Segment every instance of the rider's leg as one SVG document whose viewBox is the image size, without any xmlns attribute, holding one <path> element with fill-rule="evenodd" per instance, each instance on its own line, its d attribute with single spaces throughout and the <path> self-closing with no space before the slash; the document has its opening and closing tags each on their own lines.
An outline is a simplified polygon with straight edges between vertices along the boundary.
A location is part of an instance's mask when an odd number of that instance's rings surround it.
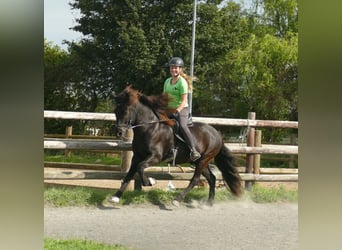
<svg viewBox="0 0 342 250">
<path fill-rule="evenodd" d="M 184 108 L 180 113 L 179 119 L 180 129 L 181 132 L 185 141 L 190 149 L 190 157 L 192 161 L 195 161 L 201 157 L 200 153 L 196 150 L 193 142 L 193 138 L 191 133 L 187 125 L 188 121 L 188 108 Z"/>
</svg>

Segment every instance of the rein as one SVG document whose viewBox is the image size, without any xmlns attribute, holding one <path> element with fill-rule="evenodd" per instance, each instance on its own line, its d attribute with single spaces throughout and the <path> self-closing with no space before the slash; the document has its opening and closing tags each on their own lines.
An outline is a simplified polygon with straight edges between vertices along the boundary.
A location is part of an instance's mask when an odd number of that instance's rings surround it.
<svg viewBox="0 0 342 250">
<path fill-rule="evenodd" d="M 132 119 L 128 119 L 130 120 L 124 125 L 120 125 L 116 126 L 119 127 L 129 129 L 133 129 L 139 127 L 141 127 L 145 125 L 151 124 L 162 123 L 174 120 L 176 119 L 173 119 L 161 120 L 158 114 L 155 109 L 151 108 L 152 111 L 156 117 L 157 117 L 158 121 L 152 121 L 139 123 L 135 125 L 132 125 Z M 135 114 L 136 116 L 137 111 L 136 104 L 138 104 L 143 105 L 139 103 L 141 102 L 134 102 L 132 106 L 132 103 L 129 109 L 130 109 L 130 113 L 133 111 Z M 131 114 L 130 115 L 131 117 Z"/>
<path fill-rule="evenodd" d="M 166 122 L 172 120 L 176 120 L 174 119 L 170 119 L 168 120 L 163 120 L 153 121 L 149 122 L 141 123 L 134 125 L 127 124 L 127 129 L 132 129 L 134 128 L 143 126 L 148 124 L 152 124 Z M 123 127 L 125 126 L 120 126 Z"/>
</svg>

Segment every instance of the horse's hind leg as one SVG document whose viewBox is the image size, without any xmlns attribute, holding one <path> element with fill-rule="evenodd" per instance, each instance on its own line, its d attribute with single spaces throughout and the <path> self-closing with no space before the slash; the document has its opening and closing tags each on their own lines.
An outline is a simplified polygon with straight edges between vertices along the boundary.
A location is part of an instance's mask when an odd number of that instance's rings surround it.
<svg viewBox="0 0 342 250">
<path fill-rule="evenodd" d="M 187 193 L 199 182 L 202 170 L 201 172 L 201 169 L 197 165 L 196 168 L 193 176 L 188 186 L 174 199 L 173 204 L 176 206 L 180 205 L 179 204 L 179 202 L 183 201 Z"/>
<path fill-rule="evenodd" d="M 214 201 L 215 193 L 216 182 L 216 178 L 215 176 L 208 167 L 202 170 L 204 171 L 202 172 L 203 176 L 207 179 L 209 186 L 209 193 L 208 202 L 210 206 L 212 206 Z"/>
</svg>

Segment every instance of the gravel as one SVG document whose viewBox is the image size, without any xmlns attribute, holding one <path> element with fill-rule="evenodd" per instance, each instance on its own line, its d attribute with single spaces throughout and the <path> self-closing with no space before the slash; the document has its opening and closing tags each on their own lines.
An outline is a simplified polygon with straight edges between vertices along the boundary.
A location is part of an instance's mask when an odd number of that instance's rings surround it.
<svg viewBox="0 0 342 250">
<path fill-rule="evenodd" d="M 67 207 L 59 208 L 44 206 L 44 231 L 45 237 L 61 239 L 85 239 L 108 244 L 120 244 L 135 250 L 180 250 L 184 249 L 188 250 L 245 249 L 243 250 L 270 249 L 285 250 L 298 249 L 298 203 L 278 203 L 258 204 L 248 200 L 242 201 L 233 201 L 222 203 L 216 203 L 211 207 L 195 202 L 188 205 L 183 204 L 179 207 L 172 207 L 148 205 L 131 205 L 127 206 L 117 205 L 108 205 L 100 207 Z"/>
</svg>

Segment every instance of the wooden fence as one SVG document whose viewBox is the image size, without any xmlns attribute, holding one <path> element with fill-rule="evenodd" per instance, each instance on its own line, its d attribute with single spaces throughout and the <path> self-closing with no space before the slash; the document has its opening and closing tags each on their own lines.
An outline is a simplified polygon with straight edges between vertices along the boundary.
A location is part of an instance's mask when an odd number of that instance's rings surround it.
<svg viewBox="0 0 342 250">
<path fill-rule="evenodd" d="M 246 154 L 246 166 L 239 171 L 242 179 L 246 184 L 246 188 L 249 189 L 253 181 L 284 181 L 289 182 L 298 181 L 298 169 L 287 169 L 281 168 L 273 169 L 260 167 L 260 155 L 265 154 L 294 155 L 298 155 L 298 145 L 277 145 L 261 144 L 261 131 L 254 129 L 258 127 L 289 128 L 298 129 L 298 122 L 292 121 L 256 120 L 255 113 L 250 112 L 247 119 L 214 118 L 200 117 L 193 117 L 193 122 L 204 122 L 212 125 L 245 127 L 248 131 L 247 135 L 246 143 L 224 143 L 233 154 Z M 129 166 L 107 166 L 83 164 L 83 166 L 72 164 L 66 164 L 50 163 L 46 162 L 44 167 L 53 167 L 57 169 L 44 174 L 44 179 L 114 179 L 118 180 L 122 179 Z M 44 149 L 59 150 L 96 150 L 112 152 L 115 151 L 122 151 L 127 154 L 131 154 L 131 143 L 123 141 L 110 139 L 88 139 L 52 138 L 44 137 Z M 68 112 L 62 111 L 44 111 L 44 119 L 63 119 L 92 120 L 115 121 L 115 115 L 111 113 Z M 181 171 L 167 171 L 154 167 L 152 171 L 148 171 L 149 176 L 162 180 L 191 180 L 192 173 Z M 60 171 L 59 168 L 82 169 L 85 171 Z M 218 173 L 216 178 L 221 179 L 221 175 Z M 125 159 L 127 165 L 130 161 Z"/>
</svg>

